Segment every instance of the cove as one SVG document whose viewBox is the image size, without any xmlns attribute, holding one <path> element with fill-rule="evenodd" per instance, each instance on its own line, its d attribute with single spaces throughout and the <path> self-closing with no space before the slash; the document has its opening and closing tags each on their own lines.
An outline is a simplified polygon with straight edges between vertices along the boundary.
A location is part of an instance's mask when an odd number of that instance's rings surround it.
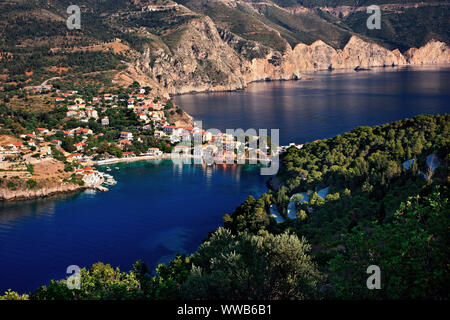
<svg viewBox="0 0 450 320">
<path fill-rule="evenodd" d="M 176 165 L 169 160 L 115 164 L 120 169 L 110 172 L 119 183 L 105 193 L 95 193 L 87 192 L 22 202 L 0 203 L 0 292 L 11 288 L 20 292 L 37 288 L 41 284 L 46 284 L 49 280 L 66 278 L 66 268 L 70 265 L 86 267 L 99 261 L 128 270 L 136 260 L 141 259 L 153 268 L 158 263 L 167 262 L 177 253 L 193 253 L 209 233 L 222 224 L 222 216 L 233 211 L 248 195 L 258 196 L 265 192 L 267 176 L 260 176 L 260 166 L 233 165 L 223 166 Z"/>
</svg>

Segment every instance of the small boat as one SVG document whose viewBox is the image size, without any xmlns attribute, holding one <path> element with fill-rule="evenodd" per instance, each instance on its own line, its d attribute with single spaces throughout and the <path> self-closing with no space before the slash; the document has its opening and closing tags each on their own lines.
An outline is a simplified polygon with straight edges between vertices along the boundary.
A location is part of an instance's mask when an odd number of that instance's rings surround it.
<svg viewBox="0 0 450 320">
<path fill-rule="evenodd" d="M 120 170 L 119 167 L 115 167 L 116 170 Z"/>
<path fill-rule="evenodd" d="M 110 178 L 108 179 L 104 182 L 104 184 L 112 186 L 113 185 L 118 184 L 116 183 L 118 182 L 113 179 Z"/>
<path fill-rule="evenodd" d="M 110 172 L 112 170 L 109 166 L 108 168 L 107 166 L 106 171 Z"/>
</svg>

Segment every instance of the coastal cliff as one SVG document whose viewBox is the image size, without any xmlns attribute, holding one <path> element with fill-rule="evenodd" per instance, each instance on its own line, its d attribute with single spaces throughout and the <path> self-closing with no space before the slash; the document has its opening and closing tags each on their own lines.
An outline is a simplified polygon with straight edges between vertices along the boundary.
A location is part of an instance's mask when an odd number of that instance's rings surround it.
<svg viewBox="0 0 450 320">
<path fill-rule="evenodd" d="M 127 72 L 132 72 L 134 78 L 138 77 L 142 81 L 156 87 L 166 95 L 211 91 L 226 91 L 244 89 L 250 82 L 265 80 L 286 80 L 301 79 L 304 72 L 338 69 L 352 71 L 356 69 L 367 69 L 377 67 L 440 64 L 450 63 L 450 50 L 447 44 L 434 40 L 419 48 L 412 48 L 403 54 L 398 49 L 390 50 L 372 42 L 365 41 L 353 35 L 342 49 L 336 49 L 322 41 L 318 40 L 309 45 L 300 42 L 292 48 L 287 42 L 283 53 L 260 45 L 254 42 L 244 41 L 238 37 L 227 32 L 219 31 L 209 17 L 199 17 L 191 21 L 179 36 L 179 44 L 170 50 L 162 48 L 147 48 L 144 53 L 138 56 Z M 239 46 L 240 52 L 235 50 Z M 257 57 L 249 59 L 252 55 Z"/>
<path fill-rule="evenodd" d="M 450 50 L 449 46 L 442 42 L 434 40 L 432 40 L 424 46 L 420 48 L 412 48 L 407 51 L 405 55 L 409 64 L 414 65 L 444 64 L 450 63 Z"/>
<path fill-rule="evenodd" d="M 200 17 L 191 20 L 178 36 L 179 41 L 176 47 L 170 50 L 164 46 L 156 48 L 148 47 L 135 61 L 133 69 L 149 78 L 152 84 L 156 84 L 165 92 L 171 94 L 179 94 L 191 92 L 236 90 L 245 86 L 245 74 L 249 72 L 248 68 L 249 63 L 222 40 L 216 27 L 209 17 Z"/>
<path fill-rule="evenodd" d="M 404 56 L 397 50 L 391 51 L 376 44 L 372 43 L 366 42 L 353 35 L 343 49 L 335 49 L 320 40 L 316 41 L 310 45 L 300 44 L 296 45 L 293 49 L 288 48 L 287 52 L 280 58 L 276 64 L 270 58 L 262 59 L 253 59 L 251 66 L 251 73 L 247 78 L 247 82 L 265 79 L 277 80 L 282 79 L 295 79 L 301 77 L 301 72 L 308 71 L 335 69 L 348 69 L 406 65 L 407 62 Z M 450 55 L 448 59 L 450 63 Z"/>
</svg>

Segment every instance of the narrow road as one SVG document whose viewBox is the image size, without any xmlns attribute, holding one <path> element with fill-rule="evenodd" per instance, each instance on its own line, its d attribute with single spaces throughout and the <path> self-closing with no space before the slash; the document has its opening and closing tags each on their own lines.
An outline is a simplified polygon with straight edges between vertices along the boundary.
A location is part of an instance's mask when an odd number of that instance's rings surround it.
<svg viewBox="0 0 450 320">
<path fill-rule="evenodd" d="M 48 79 L 43 82 L 40 86 L 42 87 L 47 85 L 48 82 L 54 80 L 62 78 L 60 77 L 55 77 Z"/>
</svg>

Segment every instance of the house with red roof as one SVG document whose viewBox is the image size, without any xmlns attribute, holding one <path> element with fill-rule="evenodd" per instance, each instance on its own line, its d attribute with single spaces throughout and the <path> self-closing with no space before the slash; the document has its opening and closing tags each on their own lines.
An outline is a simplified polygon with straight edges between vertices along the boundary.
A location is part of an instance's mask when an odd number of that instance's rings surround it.
<svg viewBox="0 0 450 320">
<path fill-rule="evenodd" d="M 123 139 L 119 141 L 118 144 L 119 147 L 124 147 L 126 145 L 130 145 L 132 144 L 131 141 L 130 141 L 126 139 Z"/>
<path fill-rule="evenodd" d="M 60 147 L 62 144 L 63 143 L 59 140 L 52 140 L 52 144 L 56 147 Z"/>
<path fill-rule="evenodd" d="M 129 141 L 133 140 L 133 134 L 130 132 L 121 132 L 120 138 L 122 139 L 131 140 Z"/>
<path fill-rule="evenodd" d="M 83 156 L 81 153 L 72 153 L 74 154 L 70 154 L 66 159 L 71 162 L 75 161 L 82 160 Z"/>
<path fill-rule="evenodd" d="M 77 151 L 82 151 L 86 145 L 86 144 L 81 142 L 73 145 L 75 146 Z"/>
<path fill-rule="evenodd" d="M 130 158 L 135 157 L 135 153 L 133 152 L 123 152 L 123 157 L 128 158 Z"/>
<path fill-rule="evenodd" d="M 35 130 L 37 130 L 39 134 L 45 134 L 49 132 L 49 130 L 45 128 L 38 128 Z"/>
<path fill-rule="evenodd" d="M 12 143 L 8 145 L 9 149 L 14 151 L 24 148 L 24 147 L 23 143 L 19 142 L 14 142 L 16 143 Z"/>
</svg>

